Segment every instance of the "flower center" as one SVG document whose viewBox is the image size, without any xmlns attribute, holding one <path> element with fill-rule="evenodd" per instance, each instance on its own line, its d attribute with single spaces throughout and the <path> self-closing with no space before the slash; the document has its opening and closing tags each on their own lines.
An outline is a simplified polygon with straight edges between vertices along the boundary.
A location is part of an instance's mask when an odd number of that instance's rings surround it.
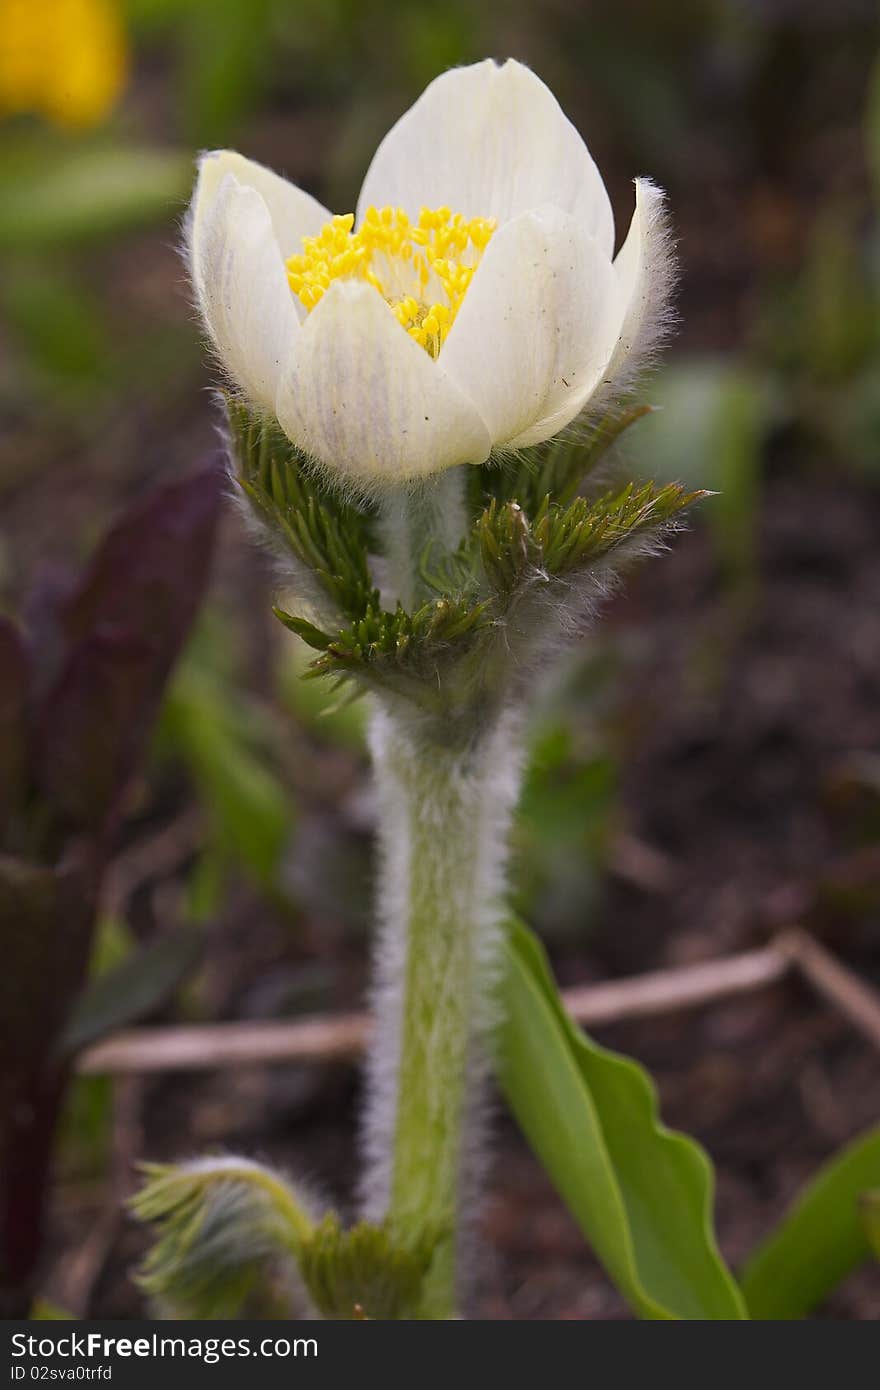
<svg viewBox="0 0 880 1390">
<path fill-rule="evenodd" d="M 359 230 L 353 232 L 354 214 L 333 217 L 316 236 L 303 238 L 303 252 L 290 257 L 286 264 L 290 288 L 309 312 L 314 308 L 334 279 L 361 279 L 373 285 L 385 299 L 403 328 L 433 357 L 437 356 L 459 309 L 484 250 L 497 226 L 494 218 L 465 219 L 461 213 L 452 214 L 449 208 L 421 209 L 416 223 L 401 209 L 370 207 Z"/>
</svg>

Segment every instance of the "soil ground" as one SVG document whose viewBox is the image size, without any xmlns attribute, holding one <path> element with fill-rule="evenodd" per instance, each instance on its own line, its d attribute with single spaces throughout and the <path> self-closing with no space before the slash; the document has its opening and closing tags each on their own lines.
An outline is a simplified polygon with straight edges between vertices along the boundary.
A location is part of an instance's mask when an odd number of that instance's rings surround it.
<svg viewBox="0 0 880 1390">
<path fill-rule="evenodd" d="M 782 473 L 768 482 L 763 506 L 757 582 L 740 595 L 720 583 L 709 536 L 701 529 L 676 540 L 672 553 L 649 562 L 605 616 L 619 660 L 623 703 L 615 718 L 621 753 L 622 799 L 618 825 L 653 856 L 647 877 L 611 851 L 589 934 L 556 944 L 553 962 L 564 985 L 710 958 L 755 945 L 795 919 L 807 925 L 867 978 L 880 985 L 880 859 L 869 849 L 880 803 L 870 783 L 871 751 L 880 745 L 880 551 L 880 497 L 850 480 L 795 479 Z M 846 1021 L 796 983 L 784 983 L 726 1004 L 597 1030 L 599 1040 L 639 1058 L 657 1079 L 664 1119 L 698 1136 L 717 1163 L 719 1241 L 735 1265 L 779 1217 L 795 1191 L 837 1146 L 877 1119 L 878 1057 Z M 346 1066 L 169 1077 L 144 1084 L 135 1097 L 136 1152 L 160 1160 L 218 1147 L 258 1155 L 309 1177 L 343 1204 L 350 1200 L 356 1165 L 357 1073 Z M 473 1312 L 486 1318 L 621 1318 L 627 1313 L 510 1121 L 499 1113 Z M 142 1233 L 122 1222 L 83 1267 L 83 1243 L 109 1202 L 106 1187 L 71 1181 L 57 1195 L 49 1289 L 62 1292 L 84 1271 L 95 1284 L 88 1304 L 93 1315 L 133 1316 L 142 1305 L 128 1275 L 142 1247 Z M 263 913 L 244 922 L 233 904 L 216 930 L 208 990 L 218 1016 L 250 1014 L 278 980 L 316 967 L 299 961 L 282 928 Z M 363 944 L 339 939 L 323 943 L 317 956 L 334 964 L 334 1007 L 355 1007 L 363 985 Z M 880 1274 L 873 1268 L 851 1279 L 821 1311 L 824 1317 L 870 1319 L 880 1315 Z"/>
</svg>

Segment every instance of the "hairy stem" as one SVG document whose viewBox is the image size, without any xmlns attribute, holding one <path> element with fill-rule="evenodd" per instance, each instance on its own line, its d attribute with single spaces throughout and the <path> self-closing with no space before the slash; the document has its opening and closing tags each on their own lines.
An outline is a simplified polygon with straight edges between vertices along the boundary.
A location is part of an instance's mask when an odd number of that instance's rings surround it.
<svg viewBox="0 0 880 1390">
<path fill-rule="evenodd" d="M 380 891 L 381 923 L 376 965 L 376 1032 L 369 1064 L 367 1111 L 367 1214 L 373 1219 L 386 1218 L 396 1239 L 413 1246 L 436 1241 L 424 1316 L 447 1317 L 454 1314 L 466 1217 L 482 1169 L 480 1137 L 484 1070 L 482 1041 L 491 1023 L 491 993 L 499 940 L 506 835 L 519 781 L 519 754 L 511 717 L 503 717 L 468 741 L 444 742 L 444 729 L 399 709 L 378 708 L 372 725 L 372 747 L 379 787 L 382 860 Z"/>
<path fill-rule="evenodd" d="M 452 468 L 409 489 L 402 488 L 389 492 L 382 500 L 380 515 L 384 546 L 397 598 L 405 608 L 412 610 L 431 597 L 430 586 L 425 582 L 422 571 L 423 562 L 436 563 L 441 554 L 453 552 L 459 544 L 466 527 L 463 468 Z"/>
</svg>

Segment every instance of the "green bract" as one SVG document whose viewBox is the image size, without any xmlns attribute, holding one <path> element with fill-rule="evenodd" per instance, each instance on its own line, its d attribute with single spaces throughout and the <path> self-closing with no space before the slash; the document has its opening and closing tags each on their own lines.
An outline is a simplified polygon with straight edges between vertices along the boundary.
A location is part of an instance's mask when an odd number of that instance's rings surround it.
<svg viewBox="0 0 880 1390">
<path fill-rule="evenodd" d="M 610 562 L 624 559 L 705 494 L 676 485 L 630 484 L 589 498 L 576 495 L 578 488 L 619 434 L 645 412 L 636 410 L 598 423 L 581 442 L 555 442 L 523 452 L 515 460 L 474 471 L 465 498 L 465 532 L 451 551 L 429 539 L 415 561 L 424 601 L 409 611 L 400 603 L 386 607 L 373 576 L 373 561 L 381 543 L 381 525 L 375 509 L 359 510 L 329 487 L 279 432 L 230 399 L 228 404 L 234 459 L 243 491 L 292 567 L 290 589 L 299 612 L 275 609 L 281 621 L 319 653 L 311 673 L 359 680 L 365 687 L 405 695 L 437 712 L 461 701 L 463 690 L 492 700 L 515 675 L 514 669 L 546 640 L 548 629 L 579 622 L 607 584 Z"/>
</svg>

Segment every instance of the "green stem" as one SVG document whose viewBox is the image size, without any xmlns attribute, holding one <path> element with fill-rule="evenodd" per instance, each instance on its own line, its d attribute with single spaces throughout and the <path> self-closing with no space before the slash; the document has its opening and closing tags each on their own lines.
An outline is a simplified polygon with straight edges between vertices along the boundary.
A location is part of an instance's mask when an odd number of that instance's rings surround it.
<svg viewBox="0 0 880 1390">
<path fill-rule="evenodd" d="M 489 1000 L 499 939 L 506 831 L 518 787 L 519 759 L 509 720 L 503 719 L 465 744 L 444 742 L 445 727 L 401 711 L 381 708 L 373 719 L 372 744 L 379 786 L 383 857 L 380 903 L 382 920 L 377 960 L 376 1032 L 370 1064 L 367 1113 L 368 1215 L 387 1218 L 394 1238 L 416 1249 L 429 1241 L 434 1250 L 424 1316 L 445 1317 L 454 1315 L 462 1228 L 481 1166 L 478 1137 L 484 1070 L 482 1041 L 491 1020 Z"/>
<path fill-rule="evenodd" d="M 435 563 L 441 554 L 454 552 L 465 531 L 464 472 L 463 468 L 455 468 L 408 488 L 400 488 L 386 494 L 381 503 L 380 516 L 385 550 L 397 598 L 410 612 L 435 595 L 423 578 L 422 567 L 424 560 Z"/>
</svg>

